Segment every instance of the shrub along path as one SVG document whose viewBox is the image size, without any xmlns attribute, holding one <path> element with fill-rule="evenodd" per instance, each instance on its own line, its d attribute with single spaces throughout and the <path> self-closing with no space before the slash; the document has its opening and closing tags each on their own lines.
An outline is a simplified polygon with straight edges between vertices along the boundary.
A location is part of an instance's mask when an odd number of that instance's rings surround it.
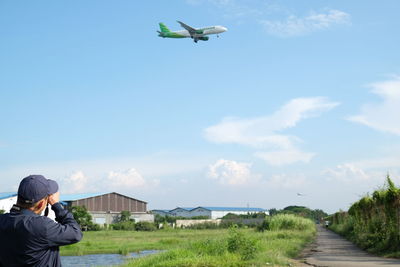
<svg viewBox="0 0 400 267">
<path fill-rule="evenodd" d="M 315 266 L 344 267 L 364 267 L 387 266 L 400 266 L 400 259 L 392 259 L 373 256 L 362 250 L 349 241 L 329 230 L 327 230 L 321 226 L 318 226 L 318 230 L 316 242 L 310 250 L 309 255 L 305 255 L 305 261 L 308 265 Z"/>
</svg>

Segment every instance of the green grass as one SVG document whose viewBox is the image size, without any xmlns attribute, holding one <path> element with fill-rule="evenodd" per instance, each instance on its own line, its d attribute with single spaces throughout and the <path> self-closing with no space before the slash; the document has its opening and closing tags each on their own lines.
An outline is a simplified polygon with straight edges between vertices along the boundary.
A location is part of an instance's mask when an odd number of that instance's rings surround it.
<svg viewBox="0 0 400 267">
<path fill-rule="evenodd" d="M 123 231 L 102 231 L 84 232 L 83 239 L 78 243 L 73 245 L 61 247 L 60 254 L 64 256 L 71 255 L 101 254 L 106 253 L 118 253 L 122 250 L 133 252 L 144 250 L 153 250 L 151 249 L 162 250 L 176 248 L 185 242 L 200 240 L 212 236 L 217 237 L 226 235 L 228 230 L 224 229 L 218 230 L 194 230 L 179 229 L 175 230 L 162 230 L 151 232 Z"/>
<path fill-rule="evenodd" d="M 198 267 L 205 266 L 209 267 L 228 266 L 289 266 L 291 259 L 297 257 L 304 247 L 314 239 L 315 233 L 314 228 L 303 231 L 295 230 L 289 230 L 256 232 L 251 229 L 244 229 L 238 230 L 242 233 L 249 239 L 252 246 L 248 246 L 244 245 L 244 248 L 230 252 L 227 245 L 227 238 L 229 241 L 229 234 L 218 237 L 208 238 L 202 241 L 192 242 L 187 243 L 176 249 L 171 249 L 162 253 L 130 261 L 126 266 L 133 267 L 142 267 L 185 266 Z M 253 255 L 248 258 L 243 257 L 248 254 L 248 249 L 255 250 Z"/>
<path fill-rule="evenodd" d="M 179 266 L 206 267 L 219 266 L 288 266 L 292 259 L 298 256 L 304 247 L 315 238 L 315 225 L 303 219 L 298 220 L 291 214 L 289 217 L 277 217 L 273 220 L 281 220 L 276 223 L 275 229 L 262 232 L 258 232 L 253 229 L 239 229 L 235 228 L 229 229 L 193 230 L 186 229 L 164 230 L 149 232 L 123 231 L 109 231 L 85 232 L 82 241 L 71 246 L 61 247 L 61 255 L 76 255 L 110 253 L 126 254 L 144 250 L 164 250 L 164 252 L 128 261 L 125 266 L 137 267 L 156 266 Z"/>
</svg>

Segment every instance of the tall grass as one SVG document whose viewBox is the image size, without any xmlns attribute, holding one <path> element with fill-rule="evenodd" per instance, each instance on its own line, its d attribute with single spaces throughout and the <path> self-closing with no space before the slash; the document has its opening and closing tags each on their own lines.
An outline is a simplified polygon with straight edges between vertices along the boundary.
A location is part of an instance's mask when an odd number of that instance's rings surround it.
<svg viewBox="0 0 400 267">
<path fill-rule="evenodd" d="M 273 216 L 269 222 L 269 226 L 270 230 L 300 230 L 300 231 L 313 228 L 314 227 L 314 223 L 309 219 L 289 214 L 278 214 L 280 215 Z"/>
<path fill-rule="evenodd" d="M 82 241 L 71 246 L 61 247 L 61 255 L 77 255 L 107 253 L 113 253 L 126 254 L 130 252 L 145 250 L 162 250 L 159 254 L 151 255 L 126 262 L 127 266 L 137 266 L 141 267 L 148 266 L 191 266 L 196 267 L 205 266 L 288 266 L 292 258 L 296 257 L 308 242 L 312 241 L 315 234 L 315 226 L 306 219 L 297 220 L 295 216 L 277 216 L 270 219 L 274 226 L 272 230 L 261 232 L 250 229 L 235 228 L 227 229 L 196 230 L 190 229 L 177 229 L 161 230 L 150 232 L 124 231 L 109 231 L 85 232 Z M 306 224 L 308 228 L 304 229 Z"/>
<path fill-rule="evenodd" d="M 152 266 L 156 267 L 169 266 L 190 266 L 194 267 L 207 266 L 272 266 L 276 265 L 281 266 L 289 266 L 291 259 L 299 254 L 306 244 L 312 241 L 315 235 L 315 226 L 310 220 L 297 217 L 293 215 L 277 216 L 271 219 L 273 230 L 261 232 L 257 232 L 251 229 L 244 229 L 232 228 L 222 236 L 216 237 L 209 237 L 203 240 L 183 244 L 178 248 L 169 250 L 163 253 L 133 260 L 126 266 L 139 267 L 148 267 Z"/>
</svg>

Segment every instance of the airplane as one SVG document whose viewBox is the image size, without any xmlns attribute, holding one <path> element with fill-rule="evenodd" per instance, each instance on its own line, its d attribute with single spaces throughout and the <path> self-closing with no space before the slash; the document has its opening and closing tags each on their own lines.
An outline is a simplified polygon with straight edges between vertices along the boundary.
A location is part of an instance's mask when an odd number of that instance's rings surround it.
<svg viewBox="0 0 400 267">
<path fill-rule="evenodd" d="M 158 37 L 169 38 L 192 38 L 196 44 L 198 40 L 207 41 L 210 39 L 207 35 L 213 34 L 217 34 L 217 37 L 219 37 L 218 33 L 219 34 L 224 32 L 227 31 L 227 28 L 222 26 L 213 26 L 201 28 L 196 29 L 180 21 L 176 21 L 184 28 L 184 30 L 176 31 L 170 31 L 166 26 L 164 23 L 159 23 L 160 31 L 156 31 L 159 33 Z"/>
</svg>

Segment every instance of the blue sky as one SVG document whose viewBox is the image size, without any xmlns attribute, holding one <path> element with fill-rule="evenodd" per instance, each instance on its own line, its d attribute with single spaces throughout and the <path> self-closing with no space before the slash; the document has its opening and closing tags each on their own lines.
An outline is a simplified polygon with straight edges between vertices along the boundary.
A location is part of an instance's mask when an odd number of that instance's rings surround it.
<svg viewBox="0 0 400 267">
<path fill-rule="evenodd" d="M 264 0 L 108 1 L 83 1 L 1 1 L 0 6 L 0 119 L 0 191 L 15 191 L 20 179 L 30 174 L 42 174 L 59 182 L 62 193 L 118 191 L 149 202 L 149 208 L 173 208 L 177 206 L 253 206 L 267 208 L 282 208 L 288 205 L 303 205 L 332 212 L 346 208 L 361 196 L 383 185 L 387 172 L 400 185 L 400 70 L 398 1 L 270 1 Z M 218 38 L 212 35 L 209 41 L 195 43 L 189 39 L 164 39 L 157 36 L 158 22 L 163 22 L 172 30 L 181 30 L 175 20 L 180 20 L 194 27 L 222 25 L 229 29 Z"/>
</svg>

